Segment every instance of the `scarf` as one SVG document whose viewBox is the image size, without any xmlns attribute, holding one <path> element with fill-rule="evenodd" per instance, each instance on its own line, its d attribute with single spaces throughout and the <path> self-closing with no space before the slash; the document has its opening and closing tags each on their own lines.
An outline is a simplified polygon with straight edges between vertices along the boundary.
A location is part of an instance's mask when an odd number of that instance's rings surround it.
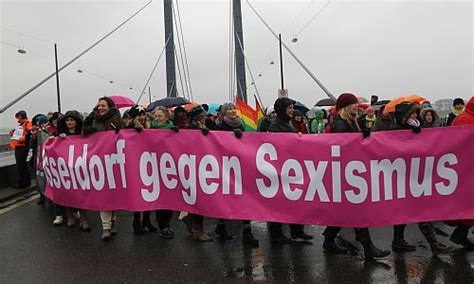
<svg viewBox="0 0 474 284">
<path fill-rule="evenodd" d="M 170 129 L 174 126 L 172 121 L 167 121 L 167 124 L 160 124 L 156 121 L 152 121 L 151 126 L 152 129 Z"/>
<path fill-rule="evenodd" d="M 239 128 L 241 125 L 240 117 L 236 116 L 233 118 L 227 117 L 229 116 L 224 116 L 223 119 L 225 123 L 233 128 Z"/>
<path fill-rule="evenodd" d="M 453 107 L 452 109 L 452 113 L 456 116 L 457 116 L 463 112 L 464 112 L 464 107 L 462 110 L 458 110 Z"/>
</svg>

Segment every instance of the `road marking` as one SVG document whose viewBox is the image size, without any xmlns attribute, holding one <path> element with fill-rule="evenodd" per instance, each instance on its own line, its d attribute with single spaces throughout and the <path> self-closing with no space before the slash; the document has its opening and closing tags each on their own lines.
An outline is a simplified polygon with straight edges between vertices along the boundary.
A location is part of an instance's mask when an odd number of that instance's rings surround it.
<svg viewBox="0 0 474 284">
<path fill-rule="evenodd" d="M 26 199 L 15 203 L 10 206 L 6 207 L 7 208 L 0 209 L 0 215 L 1 215 L 19 207 L 28 203 L 36 199 L 38 199 L 39 195 L 40 194 L 36 194 Z"/>
</svg>

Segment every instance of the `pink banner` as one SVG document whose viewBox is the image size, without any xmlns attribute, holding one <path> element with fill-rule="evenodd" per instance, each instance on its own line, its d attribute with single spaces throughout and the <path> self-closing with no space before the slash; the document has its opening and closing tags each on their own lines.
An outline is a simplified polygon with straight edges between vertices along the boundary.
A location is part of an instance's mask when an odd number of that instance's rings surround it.
<svg viewBox="0 0 474 284">
<path fill-rule="evenodd" d="M 46 195 L 56 203 L 67 206 L 92 210 L 118 210 L 141 211 L 157 209 L 168 209 L 198 213 L 205 216 L 244 220 L 276 221 L 288 223 L 331 225 L 347 227 L 367 227 L 436 220 L 474 219 L 474 154 L 473 150 L 474 126 L 424 129 L 420 135 L 409 131 L 373 132 L 369 139 L 363 139 L 361 134 L 345 134 L 299 135 L 284 133 L 245 133 L 240 141 L 230 132 L 212 132 L 204 137 L 200 131 L 182 130 L 178 133 L 168 130 L 146 130 L 140 134 L 133 130 L 123 130 L 118 134 L 105 132 L 83 137 L 56 138 L 45 143 L 43 165 L 47 179 Z"/>
</svg>

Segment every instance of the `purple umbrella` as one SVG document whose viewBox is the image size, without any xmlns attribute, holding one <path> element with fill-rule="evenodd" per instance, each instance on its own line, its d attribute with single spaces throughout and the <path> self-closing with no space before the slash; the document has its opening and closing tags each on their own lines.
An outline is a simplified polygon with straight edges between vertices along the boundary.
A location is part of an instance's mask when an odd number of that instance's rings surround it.
<svg viewBox="0 0 474 284">
<path fill-rule="evenodd" d="M 119 95 L 113 95 L 108 97 L 114 101 L 116 108 L 118 108 L 133 107 L 135 104 L 135 102 L 131 99 L 127 97 Z"/>
</svg>

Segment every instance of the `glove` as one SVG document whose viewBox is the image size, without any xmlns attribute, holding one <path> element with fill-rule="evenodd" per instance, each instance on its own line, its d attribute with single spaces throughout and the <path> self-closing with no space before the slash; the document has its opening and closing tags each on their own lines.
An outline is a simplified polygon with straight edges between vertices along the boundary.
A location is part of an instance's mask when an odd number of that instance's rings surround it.
<svg viewBox="0 0 474 284">
<path fill-rule="evenodd" d="M 361 131 L 363 135 L 363 138 L 369 138 L 371 134 L 371 131 L 368 129 L 364 129 Z"/>
<path fill-rule="evenodd" d="M 176 133 L 180 132 L 179 131 L 179 128 L 176 126 L 172 126 L 170 129 Z"/>
<path fill-rule="evenodd" d="M 421 127 L 417 126 L 419 127 L 413 127 L 412 130 L 414 133 L 419 134 L 421 131 Z"/>
<path fill-rule="evenodd" d="M 117 128 L 114 130 L 115 134 L 119 134 L 120 130 L 120 128 Z"/>
<path fill-rule="evenodd" d="M 201 128 L 201 131 L 204 136 L 207 136 L 209 133 L 209 129 L 205 128 Z"/>
<path fill-rule="evenodd" d="M 237 139 L 241 139 L 243 135 L 241 130 L 239 129 L 234 129 L 233 132 L 235 136 Z"/>
<path fill-rule="evenodd" d="M 142 127 L 135 127 L 134 129 L 138 132 L 136 133 L 140 133 L 144 130 L 143 129 Z"/>
</svg>

